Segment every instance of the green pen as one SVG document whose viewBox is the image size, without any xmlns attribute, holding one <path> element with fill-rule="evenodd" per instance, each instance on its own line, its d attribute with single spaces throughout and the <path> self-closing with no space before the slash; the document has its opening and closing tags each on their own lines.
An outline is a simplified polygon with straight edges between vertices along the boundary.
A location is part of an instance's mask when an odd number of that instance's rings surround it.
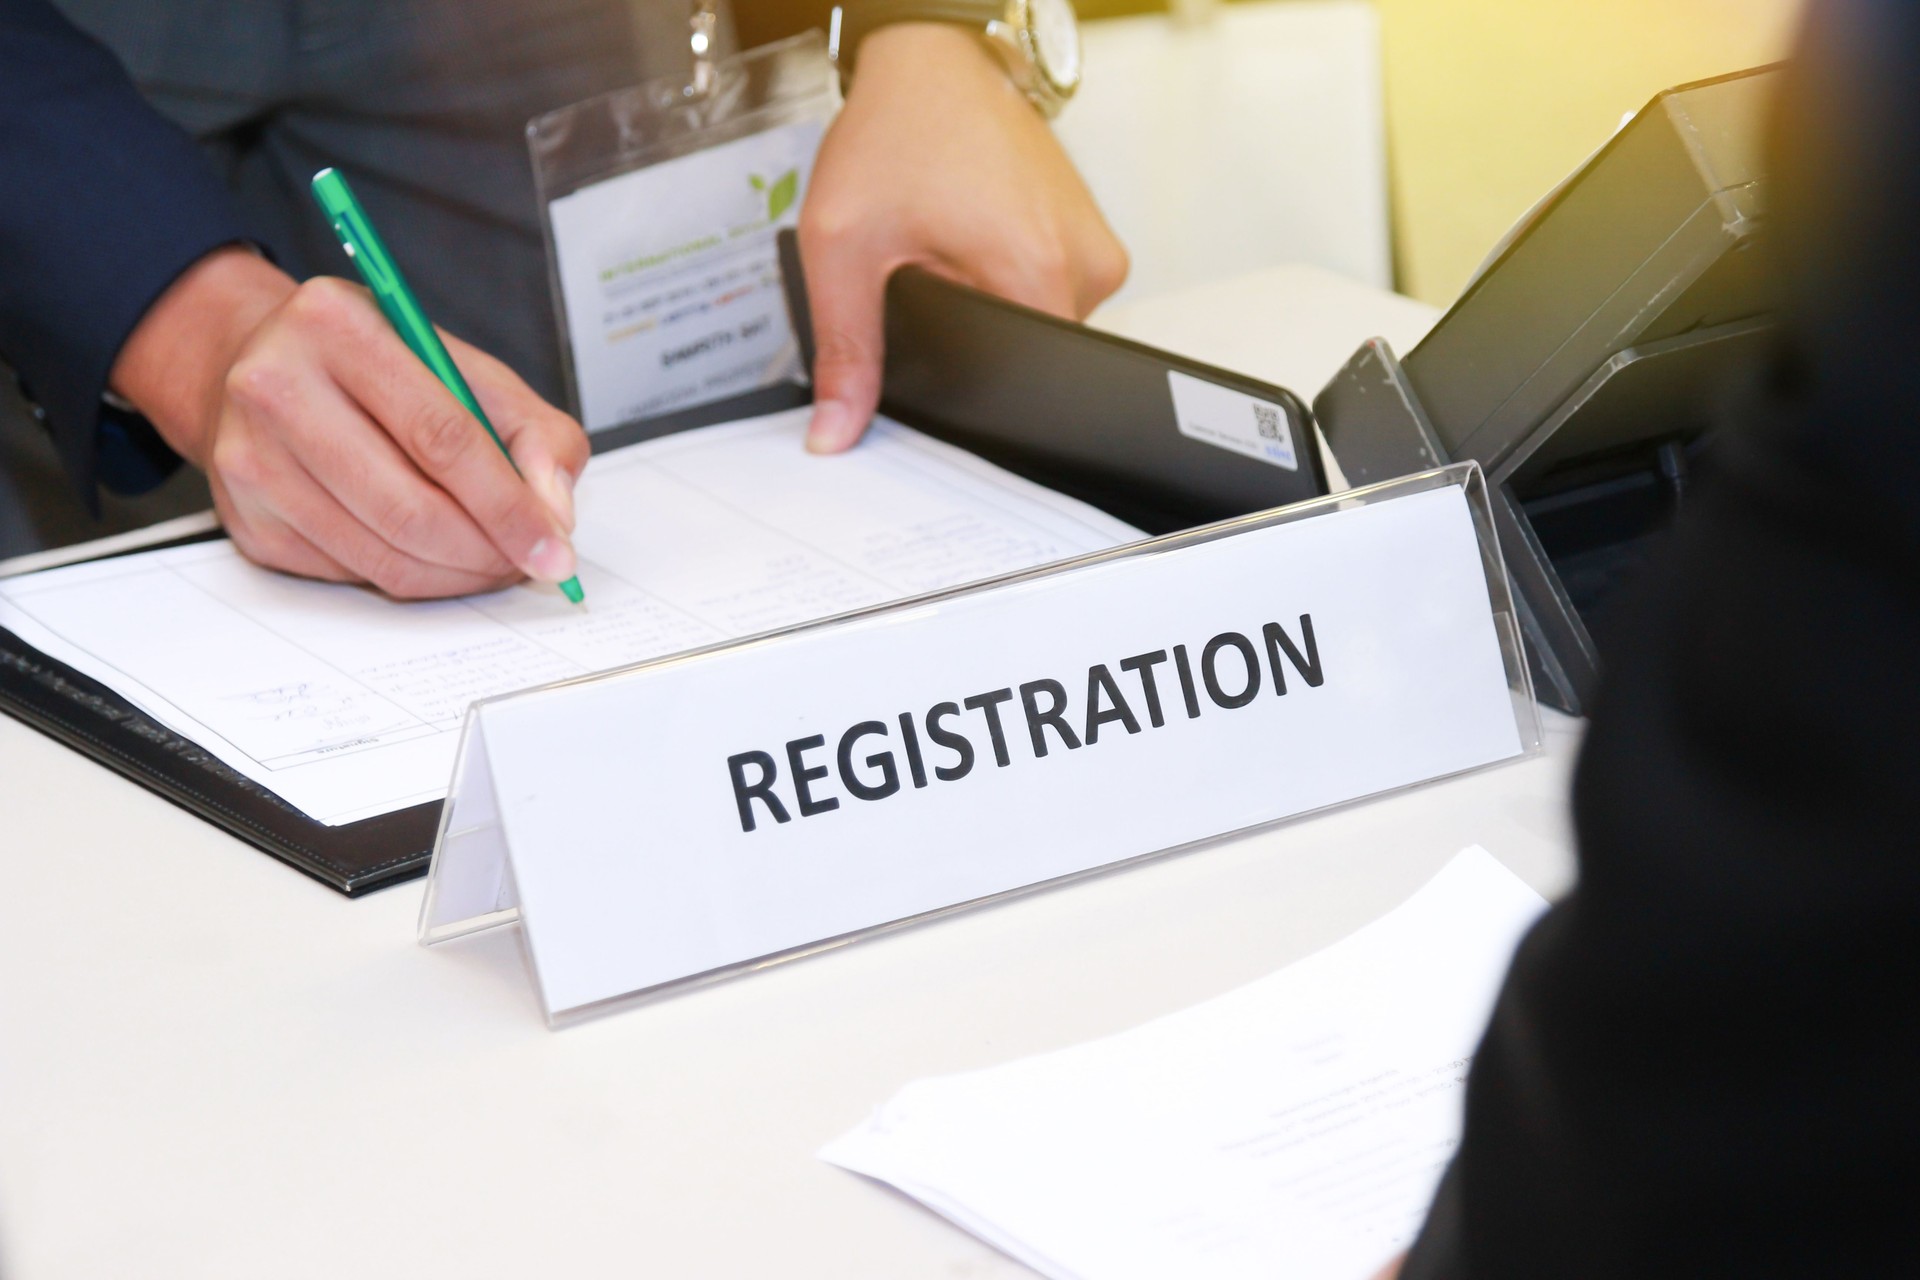
<svg viewBox="0 0 1920 1280">
<path fill-rule="evenodd" d="M 330 166 L 316 173 L 310 182 L 313 195 L 328 219 L 345 252 L 402 340 L 474 417 L 518 472 L 506 445 L 494 429 L 343 176 Z M 576 576 L 558 585 L 570 602 L 581 605 L 585 594 Z"/>
</svg>

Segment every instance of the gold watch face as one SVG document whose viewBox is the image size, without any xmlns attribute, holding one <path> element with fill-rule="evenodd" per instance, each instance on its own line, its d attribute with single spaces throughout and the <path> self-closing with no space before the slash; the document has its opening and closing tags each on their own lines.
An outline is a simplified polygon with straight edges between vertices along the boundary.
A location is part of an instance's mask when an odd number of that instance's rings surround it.
<svg viewBox="0 0 1920 1280">
<path fill-rule="evenodd" d="M 1027 12 L 1032 51 L 1040 72 L 1054 91 L 1063 97 L 1071 95 L 1078 86 L 1082 75 L 1082 58 L 1078 27 L 1071 0 L 1028 0 Z"/>
</svg>

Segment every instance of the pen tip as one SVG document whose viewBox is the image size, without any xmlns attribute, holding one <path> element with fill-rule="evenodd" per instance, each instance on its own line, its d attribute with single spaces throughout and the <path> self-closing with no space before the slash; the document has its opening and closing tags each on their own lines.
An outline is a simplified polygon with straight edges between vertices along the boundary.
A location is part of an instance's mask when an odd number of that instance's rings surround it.
<svg viewBox="0 0 1920 1280">
<path fill-rule="evenodd" d="M 584 605 L 584 591 L 577 577 L 570 578 L 559 584 L 562 592 L 571 603 L 578 605 Z"/>
</svg>

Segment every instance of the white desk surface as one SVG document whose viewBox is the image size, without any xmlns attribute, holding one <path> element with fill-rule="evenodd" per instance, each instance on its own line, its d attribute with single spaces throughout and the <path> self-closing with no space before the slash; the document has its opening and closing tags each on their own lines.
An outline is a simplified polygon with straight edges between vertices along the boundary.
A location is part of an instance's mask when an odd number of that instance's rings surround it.
<svg viewBox="0 0 1920 1280">
<path fill-rule="evenodd" d="M 552 1033 L 545 1028 L 511 930 L 425 950 L 413 942 L 419 883 L 349 902 L 12 720 L 0 716 L 0 874 L 5 875 L 0 977 L 0 1273 L 13 1279 L 565 1276 L 790 1277 L 1016 1276 L 1027 1272 L 903 1198 L 817 1161 L 813 1152 L 910 1079 L 995 1063 L 1118 1030 L 1250 981 L 1340 937 L 1406 897 L 1461 846 L 1478 841 L 1545 893 L 1559 893 L 1571 874 L 1564 794 L 1579 725 L 1549 713 L 1547 755 L 990 909 Z M 1212 355 L 1268 376 L 1285 367 L 1289 272 L 1243 282 L 1239 315 L 1221 315 L 1218 292 L 1128 306 L 1106 322 L 1139 336 L 1207 333 L 1263 334 L 1274 365 L 1250 364 L 1225 342 Z M 1353 307 L 1347 348 L 1401 308 L 1376 294 L 1377 308 Z"/>
</svg>

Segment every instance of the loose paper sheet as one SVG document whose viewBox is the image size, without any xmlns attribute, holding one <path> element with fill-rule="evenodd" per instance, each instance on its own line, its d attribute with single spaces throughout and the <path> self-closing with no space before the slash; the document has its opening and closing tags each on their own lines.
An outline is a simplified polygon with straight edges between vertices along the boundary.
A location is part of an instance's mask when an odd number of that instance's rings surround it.
<svg viewBox="0 0 1920 1280">
<path fill-rule="evenodd" d="M 1412 1240 L 1460 1133 L 1464 1078 L 1513 948 L 1546 905 L 1540 897 L 1481 848 L 1462 851 L 1411 900 L 1334 946 L 1234 992 L 1113 1037 L 987 1070 L 917 1082 L 820 1154 L 830 1162 L 889 1183 L 1048 1276 L 1086 1280 L 1270 1278 L 1364 1280 Z"/>
<path fill-rule="evenodd" d="M 37 648 L 96 679 L 318 820 L 338 825 L 444 796 L 467 704 L 487 697 L 1082 554 L 1136 538 L 1133 528 L 885 419 L 850 454 L 820 458 L 804 451 L 805 409 L 666 437 L 595 458 L 579 488 L 576 545 L 588 607 L 571 606 L 552 588 L 525 586 L 459 600 L 400 604 L 363 589 L 285 577 L 250 564 L 226 541 L 151 552 L 0 581 L 0 623 Z"/>
</svg>

